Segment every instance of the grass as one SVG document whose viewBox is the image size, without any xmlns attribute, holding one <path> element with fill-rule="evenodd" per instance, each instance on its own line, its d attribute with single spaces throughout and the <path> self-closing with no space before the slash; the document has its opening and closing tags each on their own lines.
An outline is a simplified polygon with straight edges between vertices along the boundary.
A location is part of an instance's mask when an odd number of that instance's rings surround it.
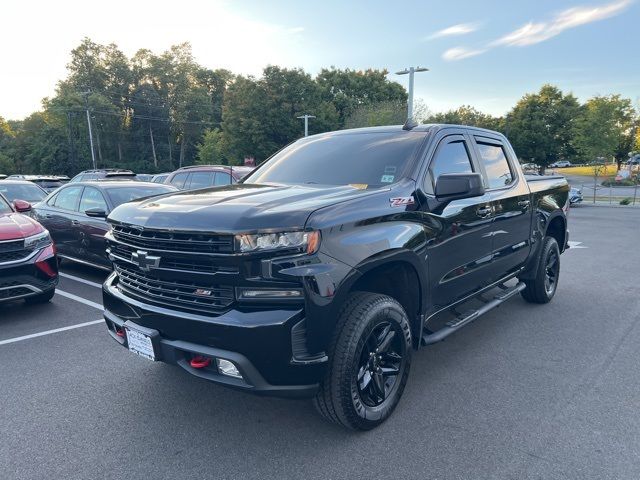
<svg viewBox="0 0 640 480">
<path fill-rule="evenodd" d="M 594 166 L 583 166 L 581 167 L 570 167 L 558 169 L 554 169 L 555 172 L 565 175 L 587 176 L 594 177 Z M 617 164 L 610 164 L 606 166 L 606 170 L 603 168 L 599 173 L 599 177 L 614 175 L 617 173 Z"/>
</svg>

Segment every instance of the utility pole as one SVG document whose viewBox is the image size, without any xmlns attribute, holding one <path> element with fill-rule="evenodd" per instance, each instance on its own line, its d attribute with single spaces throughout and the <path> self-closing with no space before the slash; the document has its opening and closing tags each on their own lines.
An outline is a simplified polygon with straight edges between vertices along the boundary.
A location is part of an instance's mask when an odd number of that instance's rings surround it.
<svg viewBox="0 0 640 480">
<path fill-rule="evenodd" d="M 419 67 L 409 67 L 409 68 L 395 73 L 398 75 L 402 75 L 409 74 L 408 104 L 408 110 L 407 119 L 412 121 L 413 117 L 413 109 L 414 87 L 414 74 L 417 72 L 422 72 L 429 71 L 429 68 Z"/>
<path fill-rule="evenodd" d="M 304 115 L 296 117 L 299 119 L 304 119 L 304 136 L 307 137 L 308 135 L 308 120 L 311 118 L 316 118 L 315 116 L 306 114 Z"/>
<path fill-rule="evenodd" d="M 88 125 L 91 153 L 93 168 L 95 171 L 96 167 L 96 162 L 94 148 L 92 129 L 90 114 L 88 103 L 88 95 L 92 92 L 88 91 L 83 93 L 85 100 L 85 104 L 86 116 Z"/>
</svg>

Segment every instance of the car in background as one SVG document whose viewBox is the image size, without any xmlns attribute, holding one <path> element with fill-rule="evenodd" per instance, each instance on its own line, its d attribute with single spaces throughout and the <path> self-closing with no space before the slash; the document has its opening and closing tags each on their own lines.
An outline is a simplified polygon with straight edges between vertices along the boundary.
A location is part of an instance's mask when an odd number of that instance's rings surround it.
<svg viewBox="0 0 640 480">
<path fill-rule="evenodd" d="M 0 180 L 3 180 L 7 178 L 7 175 L 5 174 L 0 174 Z"/>
<path fill-rule="evenodd" d="M 165 181 L 172 172 L 167 172 L 158 174 L 152 176 L 151 182 L 156 183 L 164 183 Z"/>
<path fill-rule="evenodd" d="M 32 216 L 47 228 L 56 244 L 59 257 L 106 270 L 111 270 L 111 263 L 107 255 L 104 235 L 110 229 L 105 219 L 111 211 L 121 204 L 139 199 L 176 191 L 176 188 L 168 185 L 134 181 L 94 181 L 92 182 L 74 182 L 62 187 L 55 193 L 33 208 Z"/>
<path fill-rule="evenodd" d="M 58 265 L 55 248 L 49 233 L 43 226 L 33 219 L 23 214 L 31 211 L 31 205 L 27 202 L 20 200 L 15 200 L 12 205 L 4 196 L 0 194 L 0 302 L 23 299 L 28 303 L 46 303 L 53 297 L 58 280 Z"/>
<path fill-rule="evenodd" d="M 86 170 L 78 174 L 71 179 L 69 183 L 73 183 L 87 181 L 107 179 L 112 180 L 137 180 L 136 174 L 132 171 L 127 169 L 94 169 L 92 170 Z"/>
<path fill-rule="evenodd" d="M 197 165 L 191 166 L 183 167 L 171 173 L 163 183 L 170 184 L 181 190 L 190 190 L 237 183 L 255 169 L 253 167 L 214 165 Z"/>
<path fill-rule="evenodd" d="M 69 180 L 68 177 L 64 177 L 49 175 L 31 175 L 15 174 L 8 177 L 7 176 L 7 180 L 20 180 L 32 182 L 40 187 L 48 193 L 52 192 L 61 186 L 66 183 L 64 179 Z"/>
<path fill-rule="evenodd" d="M 9 202 L 13 202 L 16 200 L 22 200 L 34 204 L 43 200 L 49 194 L 43 188 L 29 181 L 23 180 L 5 180 L 0 183 L 0 192 Z"/>
<path fill-rule="evenodd" d="M 136 180 L 146 182 L 151 182 L 151 181 L 154 176 L 153 174 L 142 174 L 138 173 L 137 175 L 136 173 Z"/>
<path fill-rule="evenodd" d="M 571 205 L 574 205 L 582 202 L 583 200 L 583 196 L 581 190 L 575 187 L 571 187 L 569 195 L 569 200 Z"/>
<path fill-rule="evenodd" d="M 568 161 L 558 161 L 549 165 L 550 168 L 563 168 L 572 166 L 572 163 Z"/>
</svg>

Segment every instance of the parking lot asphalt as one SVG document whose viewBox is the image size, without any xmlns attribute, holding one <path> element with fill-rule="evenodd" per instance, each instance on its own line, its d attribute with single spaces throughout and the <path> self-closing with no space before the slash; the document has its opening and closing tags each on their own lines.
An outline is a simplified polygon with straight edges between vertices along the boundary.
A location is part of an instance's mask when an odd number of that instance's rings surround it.
<svg viewBox="0 0 640 480">
<path fill-rule="evenodd" d="M 378 429 L 364 433 L 348 432 L 323 422 L 308 401 L 256 397 L 220 387 L 190 376 L 177 367 L 147 361 L 124 350 L 108 336 L 101 322 L 37 336 L 32 335 L 101 319 L 99 283 L 107 274 L 67 263 L 58 289 L 88 302 L 57 294 L 50 305 L 28 306 L 18 303 L 0 306 L 0 479 L 111 479 L 174 478 L 187 479 L 306 478 L 533 479 L 640 479 L 640 300 L 637 280 L 640 267 L 640 213 L 635 209 L 581 206 L 570 211 L 571 249 L 563 255 L 559 289 L 551 304 L 535 307 L 516 297 L 446 340 L 415 354 L 407 389 L 394 415 Z"/>
</svg>

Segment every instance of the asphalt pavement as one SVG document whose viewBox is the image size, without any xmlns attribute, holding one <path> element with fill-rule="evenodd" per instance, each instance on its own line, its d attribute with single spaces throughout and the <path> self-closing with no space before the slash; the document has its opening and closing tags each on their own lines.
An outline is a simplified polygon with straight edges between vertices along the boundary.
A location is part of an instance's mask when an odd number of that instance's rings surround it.
<svg viewBox="0 0 640 480">
<path fill-rule="evenodd" d="M 580 206 L 569 212 L 572 248 L 563 255 L 559 289 L 551 304 L 533 307 L 517 297 L 444 341 L 416 353 L 405 394 L 393 416 L 376 431 L 351 433 L 323 422 L 308 401 L 257 397 L 226 389 L 187 375 L 181 369 L 128 354 L 108 336 L 101 319 L 99 284 L 106 274 L 71 264 L 64 265 L 58 293 L 49 305 L 26 306 L 22 303 L 0 305 L 0 479 L 284 479 L 381 478 L 414 479 L 640 479 L 640 302 L 638 276 L 640 265 L 640 212 L 636 209 Z"/>
</svg>

